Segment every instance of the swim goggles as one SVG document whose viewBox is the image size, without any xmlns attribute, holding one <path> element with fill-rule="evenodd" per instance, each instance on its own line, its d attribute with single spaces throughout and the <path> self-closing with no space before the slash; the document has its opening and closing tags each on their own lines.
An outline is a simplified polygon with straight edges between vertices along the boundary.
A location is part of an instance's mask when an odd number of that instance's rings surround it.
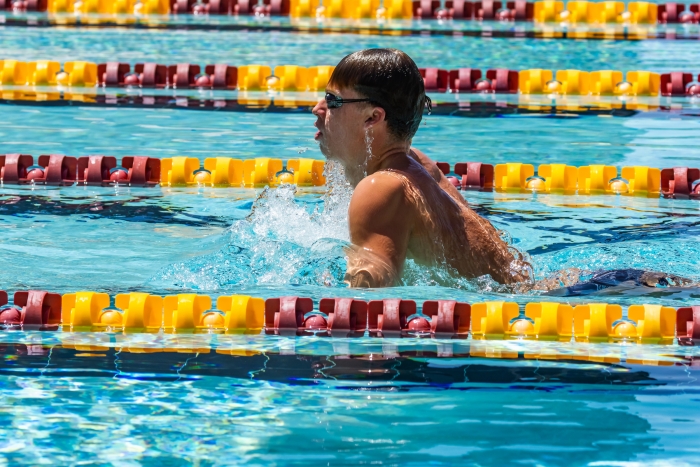
<svg viewBox="0 0 700 467">
<path fill-rule="evenodd" d="M 370 102 L 373 100 L 368 98 L 356 99 L 344 99 L 326 91 L 325 100 L 328 108 L 336 109 L 341 107 L 345 103 Z M 428 111 L 428 115 L 430 115 L 432 111 L 432 101 L 426 94 L 425 98 Z"/>
<path fill-rule="evenodd" d="M 326 92 L 325 96 L 325 100 L 327 104 L 328 108 L 332 108 L 334 109 L 339 108 L 345 103 L 369 102 L 372 100 L 367 98 L 357 99 L 344 99 L 335 95 L 331 93 Z"/>
</svg>

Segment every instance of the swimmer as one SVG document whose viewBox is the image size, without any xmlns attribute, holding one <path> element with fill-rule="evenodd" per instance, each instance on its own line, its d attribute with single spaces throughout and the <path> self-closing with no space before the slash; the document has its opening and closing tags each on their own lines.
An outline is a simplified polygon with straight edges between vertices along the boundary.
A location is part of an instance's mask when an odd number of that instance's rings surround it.
<svg viewBox="0 0 700 467">
<path fill-rule="evenodd" d="M 430 105 L 419 70 L 411 58 L 403 52 L 392 49 L 368 49 L 344 57 L 335 69 L 326 88 L 326 96 L 313 109 L 318 130 L 315 137 L 325 157 L 342 165 L 349 183 L 355 188 L 349 208 L 349 224 L 352 246 L 347 249 L 348 261 L 346 280 L 351 287 L 380 287 L 398 285 L 406 258 L 425 265 L 444 267 L 463 277 L 472 278 L 489 275 L 515 293 L 542 292 L 557 296 L 583 295 L 618 287 L 697 287 L 698 283 L 668 274 L 635 270 L 600 271 L 584 282 L 580 270 L 569 269 L 537 282 L 533 281 L 530 265 L 503 241 L 491 223 L 474 212 L 463 197 L 445 177 L 434 162 L 410 144 L 420 125 L 424 108 Z"/>
<path fill-rule="evenodd" d="M 529 280 L 530 266 L 514 254 L 490 222 L 474 212 L 461 195 L 427 156 L 410 145 L 419 127 L 425 107 L 430 105 L 419 70 L 409 55 L 394 49 L 369 49 L 353 53 L 342 59 L 335 69 L 326 88 L 326 96 L 313 109 L 318 130 L 315 137 L 325 158 L 342 164 L 349 182 L 354 188 L 348 214 L 352 247 L 348 249 L 348 264 L 346 280 L 351 287 L 380 287 L 398 285 L 407 257 L 423 265 L 446 267 L 466 279 L 487 275 L 503 284 L 512 284 Z"/>
<path fill-rule="evenodd" d="M 581 270 L 569 269 L 556 274 L 549 278 L 538 282 L 533 288 L 547 291 L 544 295 L 555 296 L 580 296 L 589 295 L 607 289 L 613 289 L 620 292 L 627 289 L 636 289 L 641 287 L 654 288 L 697 288 L 700 284 L 689 279 L 671 274 L 634 269 L 624 269 L 604 271 L 596 271 L 587 281 L 580 281 Z"/>
</svg>

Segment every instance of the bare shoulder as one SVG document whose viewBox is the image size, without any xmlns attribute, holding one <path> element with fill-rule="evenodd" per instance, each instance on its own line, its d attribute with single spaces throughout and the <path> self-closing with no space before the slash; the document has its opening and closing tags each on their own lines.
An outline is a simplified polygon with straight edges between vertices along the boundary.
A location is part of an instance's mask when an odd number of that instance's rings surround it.
<svg viewBox="0 0 700 467">
<path fill-rule="evenodd" d="M 357 186 L 353 194 L 350 207 L 351 215 L 353 211 L 359 209 L 364 212 L 372 212 L 381 211 L 386 213 L 399 208 L 403 205 L 405 201 L 404 182 L 400 175 L 385 171 L 379 171 L 363 179 Z"/>
<path fill-rule="evenodd" d="M 406 195 L 404 181 L 402 175 L 385 171 L 380 171 L 365 178 L 357 186 L 351 200 L 348 212 L 350 235 L 352 243 L 369 249 L 390 259 L 395 268 L 400 271 L 415 216 L 415 212 Z"/>
</svg>

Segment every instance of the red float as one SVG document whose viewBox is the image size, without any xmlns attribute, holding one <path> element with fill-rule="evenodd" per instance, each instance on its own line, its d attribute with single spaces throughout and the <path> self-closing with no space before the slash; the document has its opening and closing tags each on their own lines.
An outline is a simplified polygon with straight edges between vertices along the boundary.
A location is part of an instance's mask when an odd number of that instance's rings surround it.
<svg viewBox="0 0 700 467">
<path fill-rule="evenodd" d="M 664 4 L 658 4 L 658 22 L 662 24 L 669 23 L 679 23 L 681 14 L 685 11 L 685 5 L 681 3 L 668 3 Z"/>
<path fill-rule="evenodd" d="M 534 4 L 530 2 L 523 0 L 516 0 L 507 2 L 506 7 L 509 12 L 510 19 L 516 21 L 532 21 L 534 18 Z"/>
<path fill-rule="evenodd" d="M 425 91 L 428 92 L 446 92 L 448 87 L 448 82 L 449 74 L 447 70 L 432 68 L 426 68 L 424 69 L 419 69 L 424 81 Z"/>
<path fill-rule="evenodd" d="M 431 322 L 425 318 L 419 317 L 415 317 L 407 322 L 407 331 L 414 332 L 427 333 L 431 333 Z"/>
<path fill-rule="evenodd" d="M 494 186 L 494 169 L 493 165 L 476 162 L 470 162 L 466 163 L 457 163 L 454 170 L 456 174 L 461 176 L 461 185 L 463 190 L 492 190 Z"/>
<path fill-rule="evenodd" d="M 319 310 L 328 316 L 328 329 L 332 335 L 339 335 L 343 336 L 354 335 L 362 335 L 367 328 L 368 321 L 367 317 L 368 311 L 368 304 L 364 301 L 347 298 L 323 298 L 319 304 Z"/>
<path fill-rule="evenodd" d="M 47 185 L 66 186 L 72 185 L 76 182 L 77 176 L 77 159 L 73 157 L 55 154 L 53 155 L 41 155 L 38 159 L 38 165 L 43 168 L 43 173 L 38 177 L 34 178 L 35 183 L 42 183 Z"/>
<path fill-rule="evenodd" d="M 196 79 L 200 72 L 200 66 L 184 63 L 173 65 L 168 67 L 168 82 L 170 86 L 179 89 L 193 87 L 196 85 Z"/>
<path fill-rule="evenodd" d="M 664 197 L 689 197 L 692 193 L 692 188 L 693 182 L 700 179 L 700 169 L 696 168 L 678 167 L 674 167 L 661 170 L 661 190 Z"/>
<path fill-rule="evenodd" d="M 476 82 L 482 78 L 482 73 L 480 69 L 463 68 L 456 70 L 451 70 L 449 73 L 449 87 L 452 92 L 472 92 L 476 91 Z"/>
<path fill-rule="evenodd" d="M 140 86 L 140 77 L 138 74 L 134 73 L 129 73 L 131 74 L 126 75 L 124 81 L 124 85 L 127 86 Z"/>
<path fill-rule="evenodd" d="M 470 304 L 453 301 L 439 300 L 441 301 L 425 301 L 423 305 L 423 313 L 431 318 L 431 332 L 438 334 L 447 334 L 452 335 L 461 334 L 465 335 L 469 333 L 471 316 L 471 308 Z"/>
<path fill-rule="evenodd" d="M 138 74 L 141 87 L 156 88 L 163 88 L 167 86 L 168 82 L 168 68 L 164 65 L 153 63 L 139 63 L 134 66 L 134 72 Z"/>
<path fill-rule="evenodd" d="M 662 96 L 685 96 L 687 87 L 693 80 L 692 74 L 680 72 L 669 73 L 661 74 L 660 79 L 660 91 Z"/>
<path fill-rule="evenodd" d="M 138 186 L 151 187 L 160 183 L 161 169 L 161 163 L 160 159 L 141 156 L 125 156 L 121 162 L 122 166 L 128 170 L 128 183 L 132 186 Z"/>
<path fill-rule="evenodd" d="M 214 64 L 205 66 L 205 72 L 209 77 L 211 87 L 215 89 L 236 89 L 237 85 L 237 68 L 223 64 Z"/>
<path fill-rule="evenodd" d="M 19 291 L 14 294 L 14 304 L 17 308 L 21 308 L 21 323 L 24 327 L 29 326 L 34 326 L 44 328 L 53 327 L 59 325 L 61 321 L 61 296 L 43 291 L 32 290 L 28 291 Z"/>
<path fill-rule="evenodd" d="M 472 19 L 474 11 L 474 4 L 468 1 L 464 0 L 447 0 L 445 3 L 445 7 L 447 10 L 447 17 L 455 19 L 465 19 L 467 20 Z"/>
<path fill-rule="evenodd" d="M 504 93 L 517 93 L 519 81 L 519 74 L 517 71 L 504 69 L 491 69 L 486 72 L 486 77 L 490 82 L 491 89 L 493 92 Z"/>
<path fill-rule="evenodd" d="M 109 185 L 112 183 L 110 179 L 110 171 L 117 166 L 116 158 L 111 156 L 94 155 L 92 156 L 86 156 L 78 158 L 78 183 L 82 183 L 86 185 L 97 186 Z"/>
<path fill-rule="evenodd" d="M 499 1 L 487 0 L 481 0 L 474 3 L 474 15 L 475 19 L 480 20 L 496 20 L 496 14 L 499 10 L 503 8 L 503 3 Z"/>
<path fill-rule="evenodd" d="M 408 330 L 407 322 L 407 318 L 412 315 L 416 314 L 416 303 L 412 300 L 391 299 L 370 301 L 368 305 L 368 325 L 370 332 L 375 332 L 380 333 L 385 336 L 400 336 L 400 332 Z"/>
<path fill-rule="evenodd" d="M 113 87 L 124 86 L 125 84 L 126 75 L 132 70 L 128 63 L 108 62 L 109 63 L 98 64 L 97 71 L 98 84 L 107 87 Z"/>
<path fill-rule="evenodd" d="M 686 21 L 684 21 L 684 19 L 682 15 L 681 17 L 681 22 L 688 22 L 696 23 L 700 22 L 700 4 L 692 4 L 689 9 L 693 16 Z"/>
<path fill-rule="evenodd" d="M 8 295 L 6 291 L 0 290 L 0 306 L 3 306 L 7 304 L 8 302 Z"/>
<path fill-rule="evenodd" d="M 683 307 L 677 309 L 676 322 L 676 333 L 680 344 L 692 344 L 695 342 L 700 343 L 700 306 L 693 306 L 691 307 Z"/>
<path fill-rule="evenodd" d="M 231 15 L 232 4 L 231 0 L 209 0 L 208 9 L 208 14 L 223 15 Z"/>
<path fill-rule="evenodd" d="M 46 12 L 48 5 L 48 0 L 24 0 L 23 5 L 25 11 L 40 12 Z"/>
<path fill-rule="evenodd" d="M 439 170 L 445 175 L 449 174 L 450 172 L 450 164 L 446 162 L 436 162 L 436 164 Z"/>
<path fill-rule="evenodd" d="M 15 154 L 6 154 L 4 155 L 0 155 L 0 179 L 3 183 L 10 184 L 28 183 L 27 174 L 28 170 L 33 164 L 33 158 L 31 155 Z"/>
<path fill-rule="evenodd" d="M 265 14 L 268 16 L 288 16 L 290 12 L 290 0 L 263 0 L 265 7 Z"/>
<path fill-rule="evenodd" d="M 440 7 L 440 0 L 419 0 L 413 2 L 413 14 L 414 18 L 421 18 L 426 19 L 435 17 L 437 12 Z"/>
<path fill-rule="evenodd" d="M 232 13 L 235 15 L 256 15 L 256 6 L 258 6 L 257 1 L 249 0 L 232 0 Z M 262 6 L 257 9 L 258 15 L 265 16 L 269 16 L 267 10 L 263 4 Z"/>
<path fill-rule="evenodd" d="M 265 302 L 265 328 L 266 332 L 282 333 L 288 333 L 295 334 L 306 329 L 304 315 L 309 312 L 313 311 L 313 302 L 311 298 L 302 298 L 294 296 L 267 299 Z M 313 315 L 310 325 L 318 326 L 317 319 Z M 318 327 L 313 328 L 318 330 Z"/>
<path fill-rule="evenodd" d="M 171 0 L 171 12 L 174 14 L 189 14 L 193 12 L 193 7 L 197 2 L 197 0 Z"/>
</svg>

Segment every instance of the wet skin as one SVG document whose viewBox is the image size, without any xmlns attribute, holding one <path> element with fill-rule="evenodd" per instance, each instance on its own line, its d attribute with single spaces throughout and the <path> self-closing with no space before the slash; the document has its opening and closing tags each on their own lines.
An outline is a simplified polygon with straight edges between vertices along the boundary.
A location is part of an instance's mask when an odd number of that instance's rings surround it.
<svg viewBox="0 0 700 467">
<path fill-rule="evenodd" d="M 422 264 L 448 267 L 462 277 L 473 278 L 488 274 L 499 282 L 508 284 L 528 279 L 492 224 L 472 211 L 462 196 L 447 180 L 433 161 L 420 151 L 411 148 L 411 142 L 397 140 L 388 129 L 385 110 L 368 103 L 346 103 L 342 107 L 329 109 L 323 99 L 312 110 L 316 116 L 317 140 L 324 155 L 330 160 L 336 160 L 344 167 L 348 180 L 355 188 L 349 208 L 350 237 L 354 247 L 348 250 L 348 269 L 346 278 L 351 286 L 377 287 L 395 285 L 399 280 L 406 257 Z M 363 98 L 352 89 L 337 89 L 330 86 L 327 91 L 346 99 Z"/>
</svg>

